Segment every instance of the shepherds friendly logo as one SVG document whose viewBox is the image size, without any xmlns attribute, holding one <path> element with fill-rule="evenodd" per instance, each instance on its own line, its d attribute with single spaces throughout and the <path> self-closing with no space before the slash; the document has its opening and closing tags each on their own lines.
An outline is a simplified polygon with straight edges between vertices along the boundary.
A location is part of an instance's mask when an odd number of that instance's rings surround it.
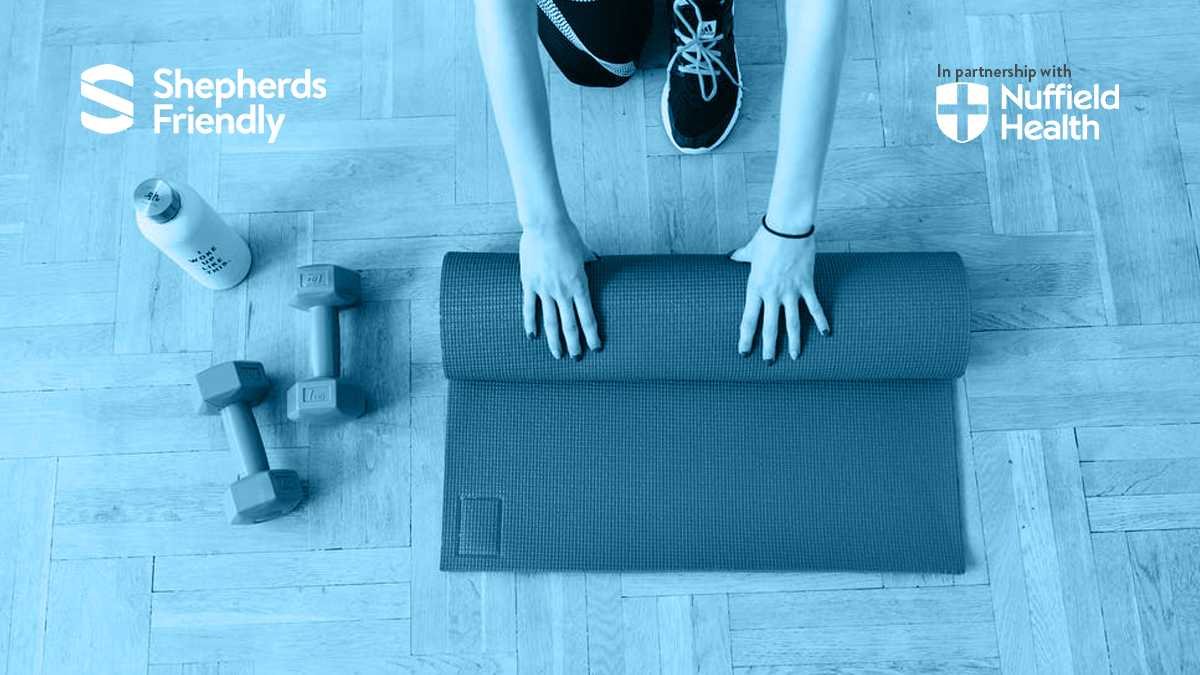
<svg viewBox="0 0 1200 675">
<path fill-rule="evenodd" d="M 275 141 L 286 115 L 267 113 L 265 104 L 253 102 L 245 113 L 238 115 L 220 111 L 223 101 L 246 98 L 319 99 L 326 97 L 325 79 L 311 77 L 311 70 L 305 69 L 303 77 L 255 80 L 245 77 L 242 69 L 237 69 L 236 78 L 202 78 L 194 81 L 182 75 L 181 71 L 163 68 L 155 71 L 154 79 L 161 89 L 152 93 L 158 99 L 213 99 L 215 109 L 212 114 L 204 112 L 195 115 L 196 105 L 187 105 L 186 112 L 175 113 L 173 103 L 154 104 L 154 134 L 162 133 L 164 127 L 175 133 L 192 133 L 269 134 L 268 144 Z M 120 114 L 115 117 L 101 117 L 81 111 L 81 123 L 86 129 L 109 135 L 130 128 L 133 124 L 134 105 L 131 101 L 95 86 L 98 81 L 112 80 L 132 88 L 135 79 L 130 71 L 112 64 L 103 64 L 85 70 L 81 75 L 81 95 Z"/>
<path fill-rule="evenodd" d="M 116 117 L 99 117 L 81 111 L 81 123 L 86 129 L 105 134 L 112 134 L 129 128 L 133 123 L 133 102 L 94 86 L 96 82 L 106 80 L 116 81 L 128 86 L 133 87 L 133 74 L 129 71 L 113 64 L 103 64 L 85 70 L 81 75 L 81 93 L 83 97 L 105 106 L 119 113 Z"/>
<path fill-rule="evenodd" d="M 1074 115 L 1073 111 L 1119 110 L 1119 85 L 1102 92 L 1098 84 L 1088 89 L 1075 90 L 1072 84 L 1050 83 L 1044 89 L 1028 88 L 1023 83 L 1017 85 L 1015 92 L 1000 84 L 1001 140 L 1008 140 L 1010 133 L 1018 140 L 1097 140 L 1100 133 L 1100 123 L 1086 114 Z M 1006 69 L 973 68 L 954 70 L 955 82 L 939 85 L 936 89 L 936 117 L 938 125 L 945 135 L 959 143 L 965 143 L 979 136 L 986 128 L 989 118 L 989 88 L 982 84 L 957 81 L 962 77 L 1019 77 L 1031 80 L 1040 73 L 1044 77 L 1071 77 L 1070 69 L 1065 65 L 1040 69 L 1015 65 Z M 1038 119 L 1025 119 L 1025 112 L 1017 113 L 1011 122 L 1008 111 L 1010 105 L 1022 111 L 1048 111 Z M 938 65 L 938 77 L 951 77 L 951 71 Z M 1072 111 L 1054 120 L 1049 111 L 1065 110 Z"/>
</svg>

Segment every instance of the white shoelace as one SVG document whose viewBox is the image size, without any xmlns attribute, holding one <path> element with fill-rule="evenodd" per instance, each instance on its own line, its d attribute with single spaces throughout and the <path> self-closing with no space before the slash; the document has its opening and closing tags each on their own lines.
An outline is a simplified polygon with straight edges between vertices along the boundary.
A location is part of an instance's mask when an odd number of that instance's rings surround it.
<svg viewBox="0 0 1200 675">
<path fill-rule="evenodd" d="M 716 21 L 707 21 L 703 20 L 700 10 L 693 0 L 673 0 L 673 11 L 678 20 L 689 32 L 685 34 L 677 26 L 673 32 L 682 42 L 667 65 L 668 74 L 680 55 L 686 60 L 679 68 L 681 73 L 696 75 L 699 80 L 701 96 L 705 102 L 711 101 L 716 95 L 718 74 L 717 67 L 740 89 L 741 85 L 721 59 L 721 51 L 713 48 L 725 35 L 716 33 Z M 696 25 L 692 25 L 680 10 L 685 7 L 691 7 L 696 18 Z M 706 89 L 706 78 L 711 79 L 711 89 Z"/>
</svg>

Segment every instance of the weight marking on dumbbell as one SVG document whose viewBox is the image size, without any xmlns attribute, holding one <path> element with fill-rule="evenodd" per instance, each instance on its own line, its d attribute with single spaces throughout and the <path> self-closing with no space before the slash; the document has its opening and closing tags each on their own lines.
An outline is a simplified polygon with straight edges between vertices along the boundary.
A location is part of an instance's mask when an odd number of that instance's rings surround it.
<svg viewBox="0 0 1200 675">
<path fill-rule="evenodd" d="M 253 366 L 240 366 L 240 368 L 248 379 L 261 380 L 265 379 L 265 373 L 261 367 Z"/>
<path fill-rule="evenodd" d="M 300 274 L 300 285 L 303 287 L 322 286 L 327 284 L 327 275 L 323 272 L 310 272 Z"/>
<path fill-rule="evenodd" d="M 328 386 L 315 386 L 317 387 L 304 386 L 302 399 L 304 403 L 315 402 L 326 402 L 330 400 L 330 391 Z"/>
</svg>

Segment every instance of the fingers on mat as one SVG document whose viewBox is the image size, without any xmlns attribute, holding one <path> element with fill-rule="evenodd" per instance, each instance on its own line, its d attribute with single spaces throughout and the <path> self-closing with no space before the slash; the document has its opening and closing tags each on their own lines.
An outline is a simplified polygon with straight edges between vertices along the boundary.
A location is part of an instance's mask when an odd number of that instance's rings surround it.
<svg viewBox="0 0 1200 675">
<path fill-rule="evenodd" d="M 748 292 L 739 331 L 738 351 L 743 355 L 749 354 L 753 347 L 753 340 L 762 306 L 762 298 L 753 292 Z"/>
<path fill-rule="evenodd" d="M 778 333 L 780 306 L 778 302 L 772 299 L 764 299 L 762 338 L 763 359 L 773 363 L 776 358 L 776 348 Z"/>
<path fill-rule="evenodd" d="M 577 295 L 574 300 L 575 309 L 588 346 L 591 350 L 600 351 L 602 347 L 597 323 L 589 295 Z"/>
<path fill-rule="evenodd" d="M 562 332 L 567 344 L 568 351 L 572 358 L 577 360 L 581 358 L 582 352 L 579 327 L 576 318 L 574 304 L 570 299 L 556 299 L 556 303 L 559 309 L 562 326 Z"/>
<path fill-rule="evenodd" d="M 807 307 L 822 335 L 828 335 L 830 331 L 829 324 L 819 301 L 813 288 L 810 287 L 803 290 L 802 293 Z"/>
<path fill-rule="evenodd" d="M 534 339 L 537 334 L 536 312 L 537 296 L 533 291 L 528 288 L 524 290 L 523 305 L 523 312 L 524 330 L 529 339 Z"/>
<path fill-rule="evenodd" d="M 539 296 L 541 302 L 544 325 L 548 345 L 552 354 L 556 358 L 561 358 L 563 352 L 560 338 L 559 323 L 559 313 L 554 299 L 544 296 Z"/>
<path fill-rule="evenodd" d="M 799 297 L 793 297 L 784 302 L 784 310 L 789 347 L 789 353 L 792 359 L 797 359 L 802 351 L 802 328 L 800 316 Z"/>
</svg>

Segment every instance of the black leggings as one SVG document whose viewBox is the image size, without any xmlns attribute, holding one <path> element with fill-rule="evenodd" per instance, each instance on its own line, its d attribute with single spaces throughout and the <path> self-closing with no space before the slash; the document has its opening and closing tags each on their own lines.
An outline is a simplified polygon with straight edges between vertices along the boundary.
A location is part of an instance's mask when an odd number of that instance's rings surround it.
<svg viewBox="0 0 1200 675">
<path fill-rule="evenodd" d="M 558 67 L 569 80 L 583 86 L 618 86 L 629 79 L 651 28 L 654 6 L 653 0 L 539 0 L 539 36 L 543 45 Z"/>
</svg>

